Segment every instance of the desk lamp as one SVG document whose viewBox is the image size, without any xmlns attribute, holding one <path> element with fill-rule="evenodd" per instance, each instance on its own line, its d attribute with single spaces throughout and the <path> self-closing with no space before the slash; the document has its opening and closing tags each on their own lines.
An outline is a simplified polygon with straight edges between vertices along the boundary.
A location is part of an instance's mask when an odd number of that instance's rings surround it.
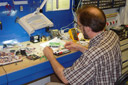
<svg viewBox="0 0 128 85">
<path fill-rule="evenodd" d="M 35 30 L 36 30 L 46 27 L 53 27 L 53 24 L 44 14 L 40 13 L 40 11 L 44 6 L 47 1 L 48 0 L 44 0 L 39 8 L 38 7 L 34 13 L 31 13 L 19 19 L 18 22 L 26 31 L 29 35 L 35 32 Z"/>
</svg>

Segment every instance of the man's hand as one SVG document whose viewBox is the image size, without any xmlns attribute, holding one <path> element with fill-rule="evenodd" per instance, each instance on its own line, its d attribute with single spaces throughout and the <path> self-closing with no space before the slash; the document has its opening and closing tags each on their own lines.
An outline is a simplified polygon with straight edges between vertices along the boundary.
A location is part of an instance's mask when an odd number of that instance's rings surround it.
<svg viewBox="0 0 128 85">
<path fill-rule="evenodd" d="M 65 47 L 66 48 L 70 50 L 77 51 L 85 52 L 84 51 L 88 49 L 83 46 L 74 42 L 66 42 Z"/>
<path fill-rule="evenodd" d="M 49 61 L 55 58 L 53 54 L 53 50 L 49 47 L 48 46 L 44 48 L 43 52 L 45 56 L 46 56 Z"/>
</svg>

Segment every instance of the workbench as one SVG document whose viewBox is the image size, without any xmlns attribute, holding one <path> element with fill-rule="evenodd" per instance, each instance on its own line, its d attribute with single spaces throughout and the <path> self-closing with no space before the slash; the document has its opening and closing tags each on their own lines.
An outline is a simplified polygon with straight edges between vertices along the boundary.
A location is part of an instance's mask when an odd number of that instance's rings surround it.
<svg viewBox="0 0 128 85">
<path fill-rule="evenodd" d="M 35 60 L 30 60 L 25 57 L 24 56 L 23 61 L 17 63 L 7 64 L 9 65 L 0 66 L 0 85 L 19 85 L 28 83 L 32 81 L 36 80 L 54 73 L 54 72 L 49 61 L 44 58 Z M 75 52 L 69 52 L 71 53 L 64 54 L 60 56 L 55 56 L 60 64 L 61 64 L 65 67 L 69 67 L 72 66 L 73 63 L 79 58 L 82 53 L 78 51 L 73 51 Z M 120 42 L 121 44 L 121 49 L 123 52 L 123 50 L 122 46 L 127 47 L 125 46 L 124 46 L 128 39 L 124 40 Z M 123 59 L 123 54 L 122 57 Z"/>
<path fill-rule="evenodd" d="M 14 63 L 8 65 L 0 66 L 0 85 L 19 85 L 27 83 L 40 78 L 47 76 L 53 73 L 54 73 L 54 72 L 48 60 L 44 59 L 30 60 L 26 58 L 24 58 L 22 62 Z M 60 62 L 64 67 L 68 67 L 72 65 L 75 60 L 79 58 L 82 53 L 78 51 L 79 52 L 73 52 L 59 56 L 56 56 L 56 57 L 59 63 Z"/>
</svg>

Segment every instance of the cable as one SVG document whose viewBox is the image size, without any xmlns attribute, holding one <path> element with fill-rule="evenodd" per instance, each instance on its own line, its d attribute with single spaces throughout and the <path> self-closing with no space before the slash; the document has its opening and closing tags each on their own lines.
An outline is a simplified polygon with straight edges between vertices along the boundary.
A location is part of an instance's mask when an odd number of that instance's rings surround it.
<svg viewBox="0 0 128 85">
<path fill-rule="evenodd" d="M 74 21 L 77 21 L 75 12 L 73 11 L 73 7 L 72 9 L 72 13 L 74 17 Z M 74 4 L 74 2 L 73 1 L 75 0 L 73 0 L 72 1 L 72 8 Z"/>
<path fill-rule="evenodd" d="M 6 74 L 5 73 L 7 80 L 7 85 L 8 85 L 8 78 L 7 73 L 4 67 L 2 65 L 2 67 Z"/>
<path fill-rule="evenodd" d="M 74 17 L 74 21 L 76 22 L 77 20 L 76 16 L 77 18 L 76 13 L 76 12 L 73 11 L 73 7 L 72 9 L 72 13 Z M 76 10 L 78 10 L 79 6 L 80 7 L 82 0 L 80 0 L 77 6 Z M 72 1 L 72 8 L 74 4 L 74 2 L 73 1 L 75 0 L 73 0 Z M 73 27 L 76 28 L 76 25 Z"/>
<path fill-rule="evenodd" d="M 67 28 L 65 29 L 64 30 L 70 29 L 65 27 L 67 27 L 74 23 L 76 23 L 77 19 L 76 18 L 76 14 L 73 10 L 72 8 L 72 12 L 72 13 L 74 17 L 74 21 L 73 21 L 69 24 L 66 26 L 60 28 L 61 32 L 63 29 L 63 28 Z M 82 0 L 80 0 L 78 4 L 77 8 L 77 10 L 80 5 Z M 75 0 L 72 0 L 72 6 L 73 8 L 73 1 Z M 76 27 L 75 25 L 74 27 Z"/>
<path fill-rule="evenodd" d="M 75 22 L 76 21 L 72 21 L 71 23 L 66 26 L 60 28 L 60 30 L 64 30 L 62 29 L 65 28 L 69 26 Z"/>
<path fill-rule="evenodd" d="M 80 0 L 78 4 L 77 9 L 78 9 L 81 4 L 82 0 Z"/>
</svg>

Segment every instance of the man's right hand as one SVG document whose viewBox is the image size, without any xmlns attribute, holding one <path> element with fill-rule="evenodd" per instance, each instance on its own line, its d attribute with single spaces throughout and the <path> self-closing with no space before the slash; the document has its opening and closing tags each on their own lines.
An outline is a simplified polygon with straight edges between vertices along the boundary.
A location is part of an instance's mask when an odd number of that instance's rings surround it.
<svg viewBox="0 0 128 85">
<path fill-rule="evenodd" d="M 79 51 L 83 52 L 88 49 L 83 46 L 74 42 L 66 42 L 65 47 L 66 48 L 73 51 Z"/>
</svg>

